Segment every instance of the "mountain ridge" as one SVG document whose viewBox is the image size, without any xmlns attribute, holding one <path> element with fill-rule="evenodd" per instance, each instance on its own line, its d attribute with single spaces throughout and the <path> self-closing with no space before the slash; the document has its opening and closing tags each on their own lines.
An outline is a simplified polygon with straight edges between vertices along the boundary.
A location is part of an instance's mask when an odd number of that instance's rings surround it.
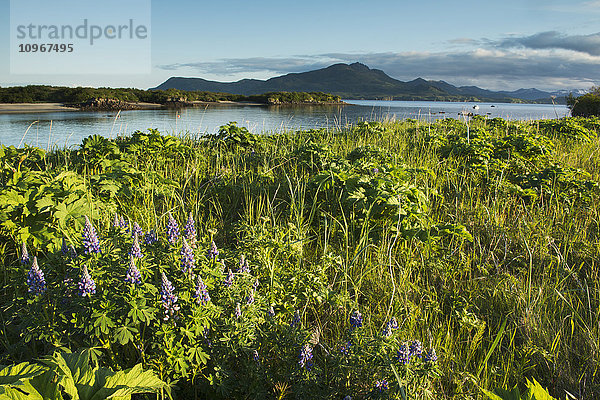
<svg viewBox="0 0 600 400">
<path fill-rule="evenodd" d="M 271 92 L 326 92 L 348 99 L 402 100 L 470 101 L 517 102 L 550 102 L 555 93 L 543 91 L 533 88 L 523 88 L 513 91 L 493 91 L 473 86 L 456 86 L 441 80 L 437 81 L 420 78 L 405 82 L 391 77 L 382 70 L 371 68 L 364 64 L 356 62 L 351 64 L 337 63 L 321 69 L 303 72 L 291 73 L 263 80 L 246 78 L 235 82 L 220 82 L 192 77 L 172 77 L 158 86 L 149 90 L 165 90 L 170 89 L 220 92 L 244 95 L 253 95 Z"/>
</svg>

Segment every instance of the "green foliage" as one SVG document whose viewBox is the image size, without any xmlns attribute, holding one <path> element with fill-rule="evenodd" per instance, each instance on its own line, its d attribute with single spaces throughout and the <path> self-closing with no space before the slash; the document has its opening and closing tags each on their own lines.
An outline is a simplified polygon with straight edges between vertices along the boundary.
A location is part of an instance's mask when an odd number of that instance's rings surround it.
<svg viewBox="0 0 600 400">
<path fill-rule="evenodd" d="M 573 97 L 571 94 L 567 99 L 567 104 L 571 110 L 571 115 L 575 117 L 587 117 L 600 116 L 600 88 L 594 87 L 588 93 L 578 97 Z"/>
<path fill-rule="evenodd" d="M 549 395 L 549 393 L 534 379 L 531 381 L 527 378 L 527 389 L 522 395 L 517 386 L 511 391 L 500 389 L 496 389 L 493 393 L 482 389 L 488 398 L 492 400 L 555 400 L 555 398 Z"/>
</svg>

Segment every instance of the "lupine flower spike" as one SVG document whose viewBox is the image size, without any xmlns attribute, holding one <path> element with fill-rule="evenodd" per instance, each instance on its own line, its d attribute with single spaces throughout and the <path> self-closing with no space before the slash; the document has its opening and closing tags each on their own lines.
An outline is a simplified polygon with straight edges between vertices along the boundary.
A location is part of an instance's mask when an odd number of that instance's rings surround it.
<svg viewBox="0 0 600 400">
<path fill-rule="evenodd" d="M 181 264 L 181 268 L 184 274 L 189 274 L 193 271 L 194 265 L 194 254 L 192 249 L 185 238 L 183 238 L 183 244 L 180 252 L 181 260 L 180 258 Z"/>
<path fill-rule="evenodd" d="M 389 389 L 389 385 L 387 381 L 384 379 L 383 379 L 375 382 L 375 388 L 380 392 L 384 391 Z"/>
<path fill-rule="evenodd" d="M 113 225 L 112 223 L 113 228 L 118 229 L 120 228 L 120 219 L 118 214 L 116 212 L 114 216 Z"/>
<path fill-rule="evenodd" d="M 208 258 L 211 260 L 218 260 L 219 251 L 214 241 L 212 241 L 211 244 L 211 246 L 208 253 Z"/>
<path fill-rule="evenodd" d="M 165 310 L 165 315 L 164 319 L 165 321 L 169 319 L 174 317 L 174 316 L 180 308 L 178 304 L 177 305 L 178 297 L 174 293 L 174 287 L 163 272 L 161 276 L 161 287 L 160 294 L 162 303 Z"/>
<path fill-rule="evenodd" d="M 273 318 L 275 316 L 275 312 L 273 306 L 270 306 L 268 310 L 267 311 L 267 316 L 270 316 L 268 317 Z"/>
<path fill-rule="evenodd" d="M 133 241 L 129 255 L 138 258 L 142 258 L 143 256 L 139 242 L 138 236 L 137 232 L 135 233 L 134 234 Z"/>
<path fill-rule="evenodd" d="M 125 229 L 128 231 L 128 221 L 122 216 L 120 216 L 119 224 L 120 228 Z"/>
<path fill-rule="evenodd" d="M 125 281 L 131 284 L 138 285 L 142 284 L 141 278 L 141 274 L 137 267 L 136 266 L 135 261 L 135 257 L 132 255 L 130 255 L 129 262 L 129 267 L 126 274 Z"/>
<path fill-rule="evenodd" d="M 292 327 L 298 326 L 299 327 L 301 323 L 301 318 L 299 312 L 296 310 L 294 313 L 294 315 L 292 321 L 290 325 Z"/>
<path fill-rule="evenodd" d="M 247 297 L 246 301 L 248 305 L 253 304 L 255 300 L 254 295 L 254 291 L 251 291 L 248 297 Z"/>
<path fill-rule="evenodd" d="M 234 275 L 232 271 L 228 269 L 228 273 L 223 283 L 224 283 L 225 286 L 228 287 L 232 285 L 234 280 Z"/>
<path fill-rule="evenodd" d="M 356 310 L 350 315 L 349 322 L 353 329 L 357 328 L 362 327 L 363 323 L 363 318 L 361 314 L 358 310 Z"/>
<path fill-rule="evenodd" d="M 398 325 L 397 321 L 395 317 L 392 317 L 390 321 L 386 324 L 386 326 L 383 331 L 383 336 L 386 337 L 386 338 L 391 336 L 393 332 L 393 330 L 398 329 Z"/>
<path fill-rule="evenodd" d="M 134 222 L 131 233 L 133 238 L 137 233 L 138 238 L 139 237 L 141 237 L 143 235 L 143 231 L 139 224 L 136 222 Z"/>
<path fill-rule="evenodd" d="M 412 341 L 409 347 L 410 354 L 411 358 L 414 357 L 421 357 L 422 353 L 422 345 L 420 341 L 416 340 L 415 340 L 413 341 Z"/>
<path fill-rule="evenodd" d="M 313 364 L 312 359 L 313 358 L 312 349 L 309 344 L 305 344 L 302 348 L 300 352 L 299 358 L 299 362 L 298 362 L 300 366 L 309 370 L 311 369 Z"/>
<path fill-rule="evenodd" d="M 69 248 L 67 244 L 66 240 L 63 236 L 62 240 L 61 251 L 64 257 L 65 257 L 69 255 Z"/>
<path fill-rule="evenodd" d="M 144 243 L 147 245 L 151 245 L 159 241 L 156 235 L 156 232 L 152 229 L 147 232 L 144 237 Z"/>
<path fill-rule="evenodd" d="M 259 362 L 260 359 L 259 354 L 257 350 L 254 350 L 253 353 L 253 359 L 255 362 Z"/>
<path fill-rule="evenodd" d="M 96 285 L 94 281 L 91 277 L 88 271 L 87 265 L 84 266 L 79 284 L 78 283 L 79 294 L 83 297 L 87 295 L 91 295 L 96 293 Z"/>
<path fill-rule="evenodd" d="M 196 248 L 196 241 L 197 241 L 195 225 L 193 216 L 191 212 L 190 212 L 185 226 L 184 227 L 184 235 L 187 240 L 189 245 L 193 248 Z"/>
<path fill-rule="evenodd" d="M 193 296 L 196 300 L 196 302 L 200 304 L 205 305 L 211 300 L 207 288 L 202 279 L 200 276 L 198 276 L 196 288 L 195 292 Z"/>
<path fill-rule="evenodd" d="M 410 360 L 410 351 L 406 343 L 402 343 L 399 348 L 398 352 L 397 353 L 397 359 L 401 364 L 406 365 Z"/>
<path fill-rule="evenodd" d="M 176 221 L 173 217 L 171 213 L 169 213 L 168 217 L 169 215 L 167 226 L 167 236 L 168 242 L 172 245 L 174 245 L 177 241 L 179 237 L 179 227 Z"/>
<path fill-rule="evenodd" d="M 24 265 L 29 263 L 30 261 L 30 259 L 26 244 L 27 243 L 23 242 L 22 246 L 21 263 Z"/>
<path fill-rule="evenodd" d="M 348 356 L 350 352 L 350 350 L 352 343 L 351 341 L 347 341 L 342 347 L 341 345 L 340 351 L 342 355 Z"/>
<path fill-rule="evenodd" d="M 28 292 L 33 294 L 35 296 L 42 295 L 46 290 L 46 283 L 43 272 L 41 270 L 38 265 L 37 258 L 38 257 L 34 257 L 30 271 L 28 273 L 27 278 Z"/>
<path fill-rule="evenodd" d="M 82 244 L 83 242 L 84 252 L 85 254 L 100 253 L 99 240 L 95 229 L 89 220 L 88 216 L 85 216 L 85 223 L 82 235 L 83 237 Z"/>
</svg>

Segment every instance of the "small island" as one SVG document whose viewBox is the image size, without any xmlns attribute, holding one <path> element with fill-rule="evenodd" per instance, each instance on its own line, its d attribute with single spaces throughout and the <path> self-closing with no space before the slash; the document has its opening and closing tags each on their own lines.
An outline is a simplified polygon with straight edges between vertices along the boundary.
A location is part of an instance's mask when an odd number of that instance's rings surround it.
<svg viewBox="0 0 600 400">
<path fill-rule="evenodd" d="M 87 111 L 111 111 L 177 108 L 192 107 L 212 105 L 226 105 L 237 104 L 261 106 L 310 105 L 345 105 L 340 96 L 319 92 L 271 92 L 255 95 L 243 95 L 202 91 L 193 91 L 172 89 L 162 90 L 145 90 L 133 88 L 98 88 L 78 87 L 74 88 L 36 85 L 29 86 L 0 88 L 0 112 L 41 112 L 82 110 Z"/>
</svg>

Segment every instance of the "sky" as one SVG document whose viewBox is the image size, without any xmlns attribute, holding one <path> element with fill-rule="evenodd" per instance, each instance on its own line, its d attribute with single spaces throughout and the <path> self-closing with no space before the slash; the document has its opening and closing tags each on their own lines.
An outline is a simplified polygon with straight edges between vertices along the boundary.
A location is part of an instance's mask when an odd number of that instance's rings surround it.
<svg viewBox="0 0 600 400">
<path fill-rule="evenodd" d="M 362 62 L 372 68 L 380 69 L 395 78 L 405 81 L 419 77 L 430 80 L 442 80 L 458 86 L 473 85 L 492 90 L 510 90 L 533 87 L 544 90 L 588 88 L 600 82 L 600 0 L 565 0 L 441 1 L 364 0 L 246 1 L 148 1 L 151 21 L 148 58 L 134 52 L 98 46 L 98 54 L 107 64 L 95 69 L 79 68 L 75 58 L 86 55 L 71 54 L 72 61 L 64 61 L 65 68 L 44 69 L 44 62 L 35 63 L 41 73 L 22 74 L 23 68 L 10 63 L 16 49 L 11 49 L 11 25 L 10 0 L 0 0 L 0 82 L 0 86 L 43 84 L 70 86 L 154 87 L 172 76 L 198 77 L 227 82 L 247 78 L 265 79 L 291 72 L 302 72 L 338 63 Z M 52 0 L 56 14 L 68 19 L 75 10 L 62 4 L 68 0 Z M 115 18 L 126 18 L 132 11 L 125 5 L 112 8 Z M 118 67 L 137 64 L 139 72 Z M 97 2 L 79 0 L 93 7 Z M 37 0 L 12 0 L 22 2 Z"/>
</svg>

